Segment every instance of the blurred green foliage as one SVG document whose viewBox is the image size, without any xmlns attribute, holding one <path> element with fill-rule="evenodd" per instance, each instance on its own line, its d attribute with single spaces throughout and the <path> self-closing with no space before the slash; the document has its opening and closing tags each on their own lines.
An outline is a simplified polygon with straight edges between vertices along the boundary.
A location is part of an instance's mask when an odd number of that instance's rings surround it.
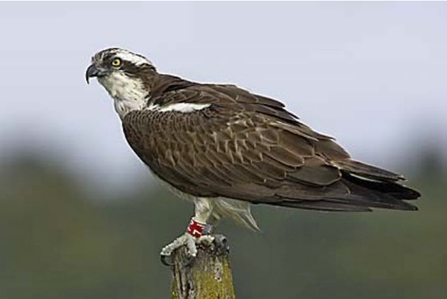
<svg viewBox="0 0 447 299">
<path fill-rule="evenodd" d="M 170 271 L 160 263 L 158 254 L 161 247 L 182 233 L 193 211 L 192 205 L 160 189 L 143 189 L 118 201 L 91 200 L 68 171 L 32 158 L 18 158 L 1 170 L 0 191 L 0 298 L 46 299 L 51 298 L 109 298 L 169 298 Z M 418 202 L 419 212 L 380 211 L 356 214 L 344 213 L 324 213 L 259 206 L 254 207 L 254 213 L 262 229 L 261 233 L 250 232 L 224 220 L 219 228 L 229 239 L 232 250 L 231 259 L 238 298 L 407 298 L 445 298 L 447 291 L 447 225 L 446 208 L 447 178 L 441 170 L 428 163 L 420 168 L 420 178 L 410 183 L 422 192 L 423 198 Z"/>
</svg>

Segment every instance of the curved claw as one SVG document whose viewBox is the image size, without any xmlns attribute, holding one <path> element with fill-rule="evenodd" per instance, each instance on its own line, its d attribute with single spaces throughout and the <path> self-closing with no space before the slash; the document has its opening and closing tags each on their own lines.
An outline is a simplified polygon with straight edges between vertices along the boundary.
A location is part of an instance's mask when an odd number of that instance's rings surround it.
<svg viewBox="0 0 447 299">
<path fill-rule="evenodd" d="M 173 258 L 172 257 L 172 253 L 176 250 L 181 247 L 186 246 L 186 255 L 188 258 L 185 265 L 190 265 L 194 259 L 197 254 L 196 239 L 191 235 L 187 233 L 179 237 L 172 242 L 164 247 L 161 252 L 161 261 L 164 265 L 171 266 L 174 264 Z"/>
<path fill-rule="evenodd" d="M 172 267 L 174 264 L 174 263 L 171 256 L 164 255 L 160 255 L 160 259 L 162 264 L 166 266 Z"/>
<path fill-rule="evenodd" d="M 175 263 L 174 262 L 171 256 L 164 255 L 160 255 L 160 260 L 163 265 L 170 267 L 174 266 Z M 194 262 L 195 258 L 194 256 L 186 255 L 184 259 L 182 259 L 182 266 L 185 268 L 191 266 L 192 263 Z"/>
</svg>

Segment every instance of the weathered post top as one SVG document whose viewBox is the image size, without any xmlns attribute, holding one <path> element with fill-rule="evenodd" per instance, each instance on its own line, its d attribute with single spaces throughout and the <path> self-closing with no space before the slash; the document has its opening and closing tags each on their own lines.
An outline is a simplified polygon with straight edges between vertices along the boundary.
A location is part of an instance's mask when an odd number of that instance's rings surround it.
<svg viewBox="0 0 447 299">
<path fill-rule="evenodd" d="M 172 258 L 173 263 L 172 270 L 172 299 L 234 299 L 235 297 L 232 275 L 228 259 L 228 252 L 219 252 L 215 250 L 213 246 L 204 246 L 200 245 L 198 249 L 197 257 L 193 260 L 188 260 L 186 253 L 186 249 L 183 247 L 174 252 Z"/>
</svg>

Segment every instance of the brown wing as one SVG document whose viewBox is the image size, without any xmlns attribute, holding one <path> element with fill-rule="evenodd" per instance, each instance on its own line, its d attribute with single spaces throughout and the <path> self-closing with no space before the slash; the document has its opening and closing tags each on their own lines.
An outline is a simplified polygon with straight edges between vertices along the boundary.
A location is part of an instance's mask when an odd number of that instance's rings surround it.
<svg viewBox="0 0 447 299">
<path fill-rule="evenodd" d="M 372 207 L 408 210 L 415 210 L 414 206 L 401 200 L 419 198 L 419 193 L 398 183 L 402 176 L 375 167 L 351 160 L 348 154 L 329 137 L 315 132 L 297 120 L 295 116 L 285 110 L 283 104 L 274 100 L 255 95 L 231 85 L 189 85 L 185 87 L 176 88 L 162 92 L 152 100 L 157 104 L 188 103 L 209 103 L 209 108 L 189 113 L 152 111 L 148 110 L 130 112 L 123 120 L 124 132 L 129 143 L 136 153 L 155 174 L 182 192 L 201 197 L 227 197 L 251 202 L 310 209 L 345 211 L 365 211 Z"/>
</svg>

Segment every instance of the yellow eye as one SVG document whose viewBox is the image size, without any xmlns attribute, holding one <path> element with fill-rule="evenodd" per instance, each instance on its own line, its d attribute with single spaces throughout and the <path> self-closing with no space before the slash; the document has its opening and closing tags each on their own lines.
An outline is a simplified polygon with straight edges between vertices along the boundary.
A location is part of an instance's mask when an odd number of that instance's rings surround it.
<svg viewBox="0 0 447 299">
<path fill-rule="evenodd" d="M 113 60 L 112 60 L 111 64 L 113 67 L 117 67 L 121 66 L 122 61 L 120 60 L 122 59 L 116 58 Z"/>
</svg>

